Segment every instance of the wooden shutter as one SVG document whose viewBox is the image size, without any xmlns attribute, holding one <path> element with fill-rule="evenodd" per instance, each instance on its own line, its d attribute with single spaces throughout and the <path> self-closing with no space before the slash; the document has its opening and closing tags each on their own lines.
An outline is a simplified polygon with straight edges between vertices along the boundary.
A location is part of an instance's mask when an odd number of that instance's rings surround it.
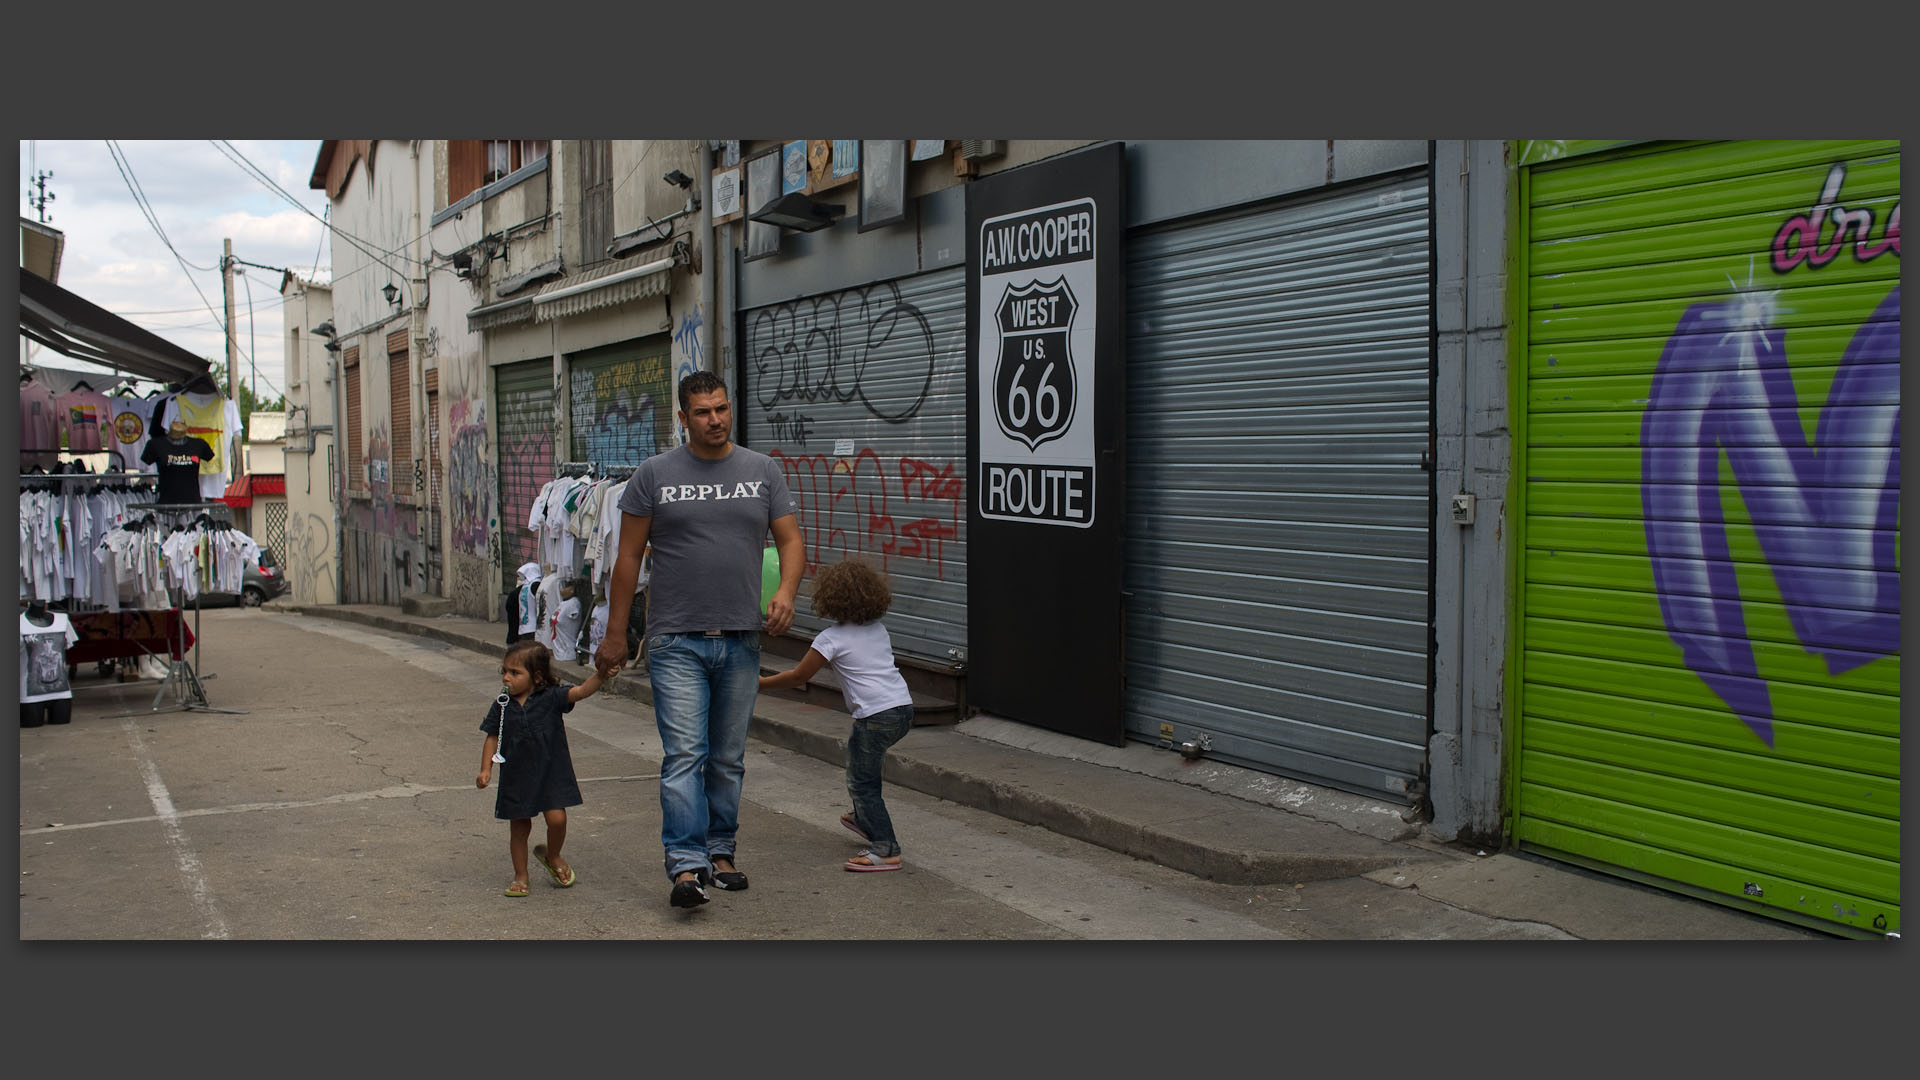
<svg viewBox="0 0 1920 1080">
<path fill-rule="evenodd" d="M 390 490 L 394 497 L 411 499 L 414 487 L 410 367 L 407 330 L 398 330 L 387 336 L 390 394 Z"/>
<path fill-rule="evenodd" d="M 487 161 L 487 142 L 480 140 L 449 140 L 447 145 L 448 151 L 448 179 L 447 202 L 451 205 L 481 187 Z"/>
<path fill-rule="evenodd" d="M 607 249 L 612 242 L 613 234 L 611 144 L 609 140 L 583 140 L 581 144 L 581 266 L 592 266 L 608 259 Z"/>
<path fill-rule="evenodd" d="M 350 492 L 363 492 L 367 486 L 364 468 L 364 453 L 360 374 L 360 347 L 355 345 L 344 348 L 343 358 L 347 420 L 347 487 Z"/>
</svg>

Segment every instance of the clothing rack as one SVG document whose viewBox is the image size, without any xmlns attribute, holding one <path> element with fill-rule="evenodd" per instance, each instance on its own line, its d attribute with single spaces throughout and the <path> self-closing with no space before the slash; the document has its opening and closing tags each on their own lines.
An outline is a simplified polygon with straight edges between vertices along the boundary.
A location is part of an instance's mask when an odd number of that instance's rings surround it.
<svg viewBox="0 0 1920 1080">
<path fill-rule="evenodd" d="M 200 600 L 197 590 L 192 601 L 194 638 L 190 660 L 184 640 L 185 619 L 176 621 L 181 631 L 169 649 L 169 673 L 155 694 L 150 711 L 204 711 L 243 715 L 247 711 L 214 707 L 206 696 L 204 682 L 215 677 L 199 673 L 199 654 L 201 637 Z M 128 508 L 146 511 L 167 524 L 178 527 L 199 515 L 207 515 L 211 521 L 215 509 L 225 512 L 230 520 L 230 507 L 220 500 L 188 503 L 132 503 Z M 168 591 L 176 609 L 184 609 L 179 586 L 169 585 Z M 163 710 L 161 704 L 170 689 L 175 694 L 176 703 Z M 129 713 L 120 716 L 140 715 Z"/>
<path fill-rule="evenodd" d="M 51 484 L 70 484 L 84 481 L 96 485 L 105 484 L 114 485 L 130 494 L 145 494 L 157 491 L 157 479 L 154 474 L 139 472 L 90 472 L 83 470 L 50 472 L 36 469 L 18 474 L 17 489 L 22 492 L 43 489 L 51 491 Z M 60 602 L 67 613 L 86 613 L 97 609 L 98 605 L 70 597 Z"/>
<path fill-rule="evenodd" d="M 556 464 L 556 477 L 579 477 L 586 476 L 609 479 L 625 479 L 631 477 L 637 466 L 605 466 L 591 460 L 583 462 L 561 462 Z"/>
</svg>

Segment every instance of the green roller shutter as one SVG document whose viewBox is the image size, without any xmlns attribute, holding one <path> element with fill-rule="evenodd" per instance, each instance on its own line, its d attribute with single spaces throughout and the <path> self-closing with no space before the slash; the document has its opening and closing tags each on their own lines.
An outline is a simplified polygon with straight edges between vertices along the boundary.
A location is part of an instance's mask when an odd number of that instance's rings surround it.
<svg viewBox="0 0 1920 1080">
<path fill-rule="evenodd" d="M 1794 141 L 1645 145 L 1525 169 L 1526 355 L 1520 378 L 1521 486 L 1519 713 L 1511 806 L 1521 846 L 1848 933 L 1899 931 L 1899 659 L 1898 487 L 1899 359 L 1899 143 Z"/>
<path fill-rule="evenodd" d="M 605 467 L 638 466 L 644 459 L 674 446 L 673 428 L 677 405 L 666 334 L 568 355 L 571 444 L 569 460 Z"/>
</svg>

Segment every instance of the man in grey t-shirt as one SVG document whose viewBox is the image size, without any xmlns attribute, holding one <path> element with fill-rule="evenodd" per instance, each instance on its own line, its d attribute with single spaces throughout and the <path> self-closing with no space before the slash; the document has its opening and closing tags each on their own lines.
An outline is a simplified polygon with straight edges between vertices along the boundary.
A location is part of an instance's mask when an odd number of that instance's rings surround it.
<svg viewBox="0 0 1920 1080">
<path fill-rule="evenodd" d="M 764 455 L 732 444 L 730 403 L 724 383 L 710 372 L 696 372 L 679 383 L 680 418 L 688 433 L 687 445 L 647 458 L 635 471 L 618 506 L 622 514 L 619 548 L 611 574 L 607 628 L 594 662 L 603 677 L 617 673 L 627 659 L 625 640 L 642 553 L 651 545 L 650 606 L 645 644 L 663 753 L 660 786 L 666 871 L 673 884 L 669 899 L 676 908 L 706 903 L 705 884 L 741 891 L 749 884 L 734 862 L 746 738 L 759 679 L 759 633 L 781 634 L 789 627 L 804 568 L 804 550 L 794 501 L 778 465 Z M 763 613 L 760 609 L 762 549 L 770 531 L 780 554 L 781 584 Z"/>
</svg>

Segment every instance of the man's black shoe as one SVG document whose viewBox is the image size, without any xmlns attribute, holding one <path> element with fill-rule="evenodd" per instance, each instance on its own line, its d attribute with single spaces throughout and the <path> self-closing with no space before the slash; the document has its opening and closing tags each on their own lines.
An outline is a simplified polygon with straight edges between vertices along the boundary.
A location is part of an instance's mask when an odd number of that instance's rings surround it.
<svg viewBox="0 0 1920 1080">
<path fill-rule="evenodd" d="M 675 883 L 670 894 L 670 905 L 679 908 L 691 908 L 708 902 L 709 898 L 704 890 L 696 880 L 684 880 Z"/>
<path fill-rule="evenodd" d="M 749 882 L 745 873 L 737 872 L 737 866 L 735 871 L 721 872 L 716 869 L 712 871 L 710 883 L 720 889 L 730 891 L 742 891 L 748 888 Z"/>
</svg>

